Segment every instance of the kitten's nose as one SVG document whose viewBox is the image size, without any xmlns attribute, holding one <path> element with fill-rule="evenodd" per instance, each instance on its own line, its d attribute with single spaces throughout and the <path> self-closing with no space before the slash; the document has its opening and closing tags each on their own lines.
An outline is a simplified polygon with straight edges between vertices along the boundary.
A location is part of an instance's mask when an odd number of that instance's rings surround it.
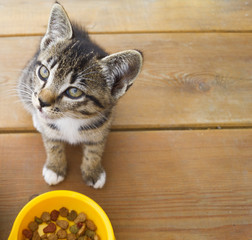
<svg viewBox="0 0 252 240">
<path fill-rule="evenodd" d="M 41 109 L 42 108 L 44 107 L 48 107 L 50 106 L 54 103 L 55 99 L 55 97 L 53 93 L 48 89 L 43 89 L 39 94 L 38 96 L 38 100 L 40 104 Z"/>
<path fill-rule="evenodd" d="M 43 100 L 39 98 L 38 101 L 39 99 L 40 106 L 41 108 L 49 106 L 51 106 L 51 103 L 45 102 Z"/>
</svg>

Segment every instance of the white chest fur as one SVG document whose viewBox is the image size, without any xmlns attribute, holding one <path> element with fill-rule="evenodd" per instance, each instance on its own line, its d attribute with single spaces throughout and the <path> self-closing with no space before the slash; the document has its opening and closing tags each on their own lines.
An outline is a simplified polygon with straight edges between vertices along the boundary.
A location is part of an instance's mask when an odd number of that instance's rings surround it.
<svg viewBox="0 0 252 240">
<path fill-rule="evenodd" d="M 53 139 L 67 142 L 71 144 L 76 144 L 87 141 L 97 141 L 103 138 L 103 132 L 99 130 L 100 131 L 85 131 L 87 132 L 80 131 L 80 127 L 92 125 L 92 122 L 96 119 L 80 119 L 66 118 L 68 117 L 53 120 L 51 119 L 47 119 L 42 117 L 38 114 L 39 115 L 35 114 L 33 116 L 33 123 L 35 128 L 40 132 L 44 134 L 49 138 Z M 53 126 L 53 128 L 51 127 L 49 126 Z"/>
<path fill-rule="evenodd" d="M 87 124 L 87 120 L 79 119 L 66 118 L 62 118 L 54 121 L 53 124 L 55 124 L 59 130 L 57 134 L 60 138 L 61 140 L 66 141 L 72 144 L 78 143 L 83 141 L 85 137 L 84 138 L 83 134 L 80 134 L 79 129 L 81 126 Z"/>
</svg>

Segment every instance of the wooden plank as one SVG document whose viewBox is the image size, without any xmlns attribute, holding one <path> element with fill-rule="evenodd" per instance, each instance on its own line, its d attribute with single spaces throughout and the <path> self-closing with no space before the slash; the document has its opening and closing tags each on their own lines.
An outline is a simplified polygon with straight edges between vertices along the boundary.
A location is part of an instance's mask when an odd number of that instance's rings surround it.
<svg viewBox="0 0 252 240">
<path fill-rule="evenodd" d="M 72 19 L 82 24 L 90 31 L 94 33 L 115 32 L 156 32 L 179 31 L 251 31 L 252 11 L 252 2 L 249 0 L 245 1 L 229 0 L 193 0 L 189 1 L 171 0 L 158 0 L 152 1 L 140 0 L 116 1 L 110 0 L 100 1 L 86 0 L 85 2 L 76 0 L 73 1 L 63 0 L 61 2 L 64 6 Z M 46 30 L 50 9 L 55 0 L 45 1 L 41 1 L 37 4 L 30 0 L 13 0 L 3 1 L 0 1 L 0 13 L 1 17 L 0 26 L 0 35 L 24 35 L 44 34 Z"/>
<path fill-rule="evenodd" d="M 166 128 L 189 127 L 252 126 L 252 70 L 251 66 L 252 48 L 251 44 L 252 34 L 248 33 L 238 34 L 231 33 L 227 34 L 214 33 L 208 34 L 187 34 L 132 34 L 92 35 L 93 39 L 104 46 L 110 53 L 126 49 L 136 48 L 143 50 L 145 58 L 143 70 L 135 84 L 126 95 L 118 103 L 113 129 L 132 128 Z M 33 130 L 29 115 L 23 109 L 17 98 L 8 90 L 15 86 L 20 71 L 25 63 L 32 55 L 39 41 L 39 37 L 24 37 L 20 38 L 0 38 L 0 61 L 0 130 Z"/>
<path fill-rule="evenodd" d="M 104 166 L 107 172 L 107 182 L 104 188 L 100 190 L 95 190 L 88 187 L 82 181 L 79 167 L 81 160 L 81 150 L 77 147 L 68 147 L 69 168 L 68 175 L 65 181 L 58 186 L 50 187 L 45 184 L 41 175 L 41 171 L 45 158 L 41 137 L 37 134 L 0 134 L 0 233 L 1 239 L 7 239 L 13 221 L 21 208 L 32 195 L 58 189 L 68 189 L 80 192 L 92 198 L 102 206 L 111 220 L 117 239 L 123 240 L 136 239 L 158 239 L 162 240 L 173 239 L 213 240 L 217 239 L 242 240 L 249 239 L 252 235 L 252 190 L 251 186 L 252 178 L 252 129 L 246 130 L 206 130 L 182 131 L 114 132 L 110 134 L 104 156 Z"/>
</svg>

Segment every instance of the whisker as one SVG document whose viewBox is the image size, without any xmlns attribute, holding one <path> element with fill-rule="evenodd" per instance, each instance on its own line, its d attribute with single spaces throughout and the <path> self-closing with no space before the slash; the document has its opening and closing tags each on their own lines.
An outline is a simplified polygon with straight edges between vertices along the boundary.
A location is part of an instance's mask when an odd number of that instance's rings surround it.
<svg viewBox="0 0 252 240">
<path fill-rule="evenodd" d="M 68 112 L 67 113 L 63 113 L 66 117 L 75 118 L 76 119 L 77 118 L 75 114 Z"/>
<path fill-rule="evenodd" d="M 17 92 L 20 93 L 18 92 L 26 94 L 30 96 L 32 96 L 32 92 L 30 92 L 23 90 L 21 90 L 21 89 Z"/>
<path fill-rule="evenodd" d="M 27 99 L 31 101 L 32 101 L 32 98 L 31 97 L 27 95 L 24 95 L 20 98 L 18 98 L 22 100 L 23 99 Z M 14 96 L 19 97 L 19 95 L 11 95 L 9 96 Z"/>
<path fill-rule="evenodd" d="M 19 99 L 13 102 L 14 104 L 19 103 L 25 104 L 24 103 L 21 99 Z M 27 105 L 33 107 L 33 105 L 31 101 L 26 100 L 25 103 Z"/>
<path fill-rule="evenodd" d="M 95 109 L 92 110 L 95 111 L 97 114 L 98 112 L 98 116 L 99 115 L 103 118 L 107 120 L 108 120 L 108 117 L 106 115 L 99 111 Z"/>
<path fill-rule="evenodd" d="M 33 93 L 34 92 L 30 89 L 26 88 L 22 89 L 17 89 L 16 88 L 17 92 L 23 92 L 21 91 L 29 93 Z"/>
<path fill-rule="evenodd" d="M 18 87 L 24 87 L 32 91 L 34 90 L 30 87 L 32 86 L 30 86 L 25 83 L 21 82 L 22 83 L 19 83 Z"/>
</svg>

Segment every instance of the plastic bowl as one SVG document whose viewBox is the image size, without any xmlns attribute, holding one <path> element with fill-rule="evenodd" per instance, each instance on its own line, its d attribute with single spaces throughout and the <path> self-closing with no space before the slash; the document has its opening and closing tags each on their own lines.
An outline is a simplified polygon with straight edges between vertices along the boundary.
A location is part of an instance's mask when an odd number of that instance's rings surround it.
<svg viewBox="0 0 252 240">
<path fill-rule="evenodd" d="M 8 240 L 23 240 L 22 230 L 27 228 L 28 224 L 33 221 L 35 216 L 39 216 L 45 211 L 49 212 L 55 209 L 59 209 L 64 206 L 70 210 L 74 209 L 78 212 L 84 212 L 89 219 L 93 220 L 97 227 L 97 234 L 100 236 L 101 240 L 115 240 L 113 229 L 110 221 L 108 217 L 101 207 L 98 204 L 88 197 L 82 194 L 71 191 L 60 190 L 56 191 L 53 191 L 42 194 L 28 202 L 19 213 L 14 223 Z"/>
</svg>

